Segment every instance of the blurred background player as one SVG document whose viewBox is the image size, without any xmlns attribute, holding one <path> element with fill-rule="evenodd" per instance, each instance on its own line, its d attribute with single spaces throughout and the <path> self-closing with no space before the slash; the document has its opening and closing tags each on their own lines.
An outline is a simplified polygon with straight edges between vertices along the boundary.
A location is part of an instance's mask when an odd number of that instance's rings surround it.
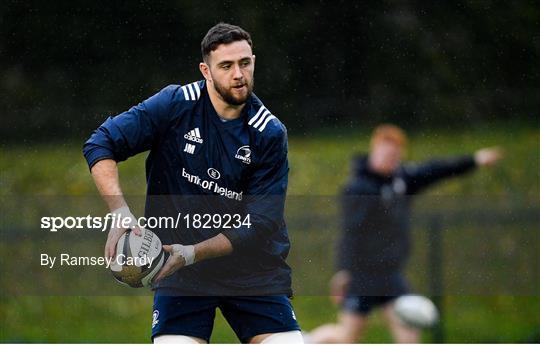
<svg viewBox="0 0 540 345">
<path fill-rule="evenodd" d="M 393 125 L 385 124 L 377 127 L 372 135 L 369 155 L 360 155 L 352 159 L 352 175 L 343 190 L 342 201 L 342 235 L 337 249 L 338 261 L 338 271 L 330 281 L 331 295 L 334 302 L 341 305 L 337 323 L 320 326 L 306 336 L 306 342 L 321 343 L 352 343 L 361 339 L 370 314 L 374 308 L 381 307 L 386 321 L 396 342 L 416 343 L 421 339 L 419 330 L 406 326 L 398 319 L 393 310 L 392 303 L 397 297 L 411 293 L 403 273 L 410 251 L 410 218 L 411 196 L 416 195 L 430 185 L 443 179 L 463 174 L 477 167 L 493 165 L 501 159 L 501 152 L 495 148 L 481 149 L 470 155 L 439 160 L 431 160 L 417 165 L 402 162 L 407 144 L 407 137 L 403 130 Z"/>
</svg>

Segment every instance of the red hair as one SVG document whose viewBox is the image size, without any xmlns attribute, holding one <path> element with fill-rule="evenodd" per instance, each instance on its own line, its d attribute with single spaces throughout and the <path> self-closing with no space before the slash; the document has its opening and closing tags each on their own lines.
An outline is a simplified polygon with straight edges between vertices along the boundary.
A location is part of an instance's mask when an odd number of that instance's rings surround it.
<svg viewBox="0 0 540 345">
<path fill-rule="evenodd" d="M 407 145 L 407 137 L 405 132 L 400 128 L 394 125 L 390 124 L 381 124 L 375 128 L 372 134 L 370 143 L 372 147 L 379 142 L 384 141 L 389 141 L 394 143 L 404 149 Z"/>
</svg>

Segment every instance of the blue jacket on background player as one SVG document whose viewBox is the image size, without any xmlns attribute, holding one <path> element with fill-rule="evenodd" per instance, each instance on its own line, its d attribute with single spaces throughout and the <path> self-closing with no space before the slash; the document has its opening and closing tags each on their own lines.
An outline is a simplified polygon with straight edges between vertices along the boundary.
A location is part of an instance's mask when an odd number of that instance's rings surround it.
<svg viewBox="0 0 540 345">
<path fill-rule="evenodd" d="M 397 317 L 393 308 L 393 302 L 397 297 L 411 293 L 403 272 L 409 256 L 411 247 L 410 230 L 411 204 L 415 196 L 431 185 L 444 179 L 463 174 L 477 167 L 495 164 L 502 157 L 498 149 L 489 148 L 478 150 L 475 154 L 451 158 L 431 160 L 418 164 L 403 162 L 407 140 L 405 132 L 393 125 L 383 124 L 374 130 L 371 140 L 370 155 L 358 155 L 353 158 L 350 178 L 343 188 L 341 198 L 342 235 L 337 247 L 337 271 L 331 280 L 331 296 L 341 307 L 338 323 L 320 326 L 310 333 L 310 341 L 317 343 L 350 343 L 361 339 L 370 313 L 375 308 L 381 307 L 395 341 L 399 343 L 417 343 L 421 340 L 419 330 L 408 326 Z"/>
</svg>

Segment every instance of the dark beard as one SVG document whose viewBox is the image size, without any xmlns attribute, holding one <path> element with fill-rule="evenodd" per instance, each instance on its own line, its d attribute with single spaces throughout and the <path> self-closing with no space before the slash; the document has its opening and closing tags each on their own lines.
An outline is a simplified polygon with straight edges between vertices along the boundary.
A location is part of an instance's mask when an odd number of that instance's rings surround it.
<svg viewBox="0 0 540 345">
<path fill-rule="evenodd" d="M 214 86 L 217 92 L 222 98 L 225 102 L 231 105 L 237 106 L 245 104 L 246 102 L 249 98 L 251 96 L 254 82 L 254 80 L 252 80 L 251 84 L 247 85 L 248 89 L 247 93 L 245 97 L 246 98 L 239 99 L 235 98 L 229 90 L 214 81 Z"/>
</svg>

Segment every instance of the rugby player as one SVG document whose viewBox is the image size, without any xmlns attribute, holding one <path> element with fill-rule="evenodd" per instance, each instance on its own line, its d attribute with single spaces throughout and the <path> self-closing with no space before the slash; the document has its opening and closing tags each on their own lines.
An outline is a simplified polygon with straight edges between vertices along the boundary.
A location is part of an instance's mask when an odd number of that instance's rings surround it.
<svg viewBox="0 0 540 345">
<path fill-rule="evenodd" d="M 374 130 L 371 140 L 371 149 L 369 155 L 359 155 L 353 159 L 350 179 L 343 189 L 342 208 L 342 236 L 338 248 L 338 269 L 331 281 L 331 293 L 333 300 L 341 305 L 341 311 L 338 317 L 338 323 L 320 326 L 306 335 L 306 342 L 321 343 L 353 343 L 361 339 L 371 312 L 376 308 L 381 308 L 395 341 L 399 343 L 417 343 L 421 340 L 419 330 L 404 325 L 393 312 L 392 303 L 399 296 L 411 293 L 403 273 L 410 251 L 410 210 L 412 197 L 437 181 L 466 173 L 476 167 L 493 165 L 501 159 L 501 151 L 495 148 L 479 149 L 475 154 L 445 159 L 432 160 L 419 164 L 403 163 L 402 159 L 406 148 L 407 138 L 403 130 L 393 125 L 380 125 Z"/>
<path fill-rule="evenodd" d="M 303 343 L 303 338 L 289 299 L 291 295 L 291 270 L 285 261 L 290 245 L 284 219 L 284 203 L 288 180 L 287 135 L 285 127 L 271 111 L 253 94 L 255 61 L 250 34 L 238 26 L 220 23 L 210 29 L 201 43 L 202 60 L 199 67 L 204 79 L 183 85 L 171 85 L 127 111 L 106 120 L 91 136 L 85 144 L 83 150 L 98 189 L 112 213 L 131 219 L 135 219 L 123 196 L 119 181 L 117 163 L 144 151 L 150 151 L 146 163 L 147 190 L 145 216 L 150 217 L 199 212 L 240 212 L 249 219 L 238 227 L 201 229 L 185 226 L 173 229 L 152 229 L 160 238 L 170 256 L 154 280 L 154 306 L 152 328 L 152 338 L 154 343 L 207 343 L 211 336 L 216 307 L 220 309 L 241 342 L 256 343 Z M 111 228 L 105 247 L 105 256 L 114 257 L 116 242 L 127 229 Z M 133 222 L 133 232 L 140 236 L 140 231 Z"/>
</svg>

